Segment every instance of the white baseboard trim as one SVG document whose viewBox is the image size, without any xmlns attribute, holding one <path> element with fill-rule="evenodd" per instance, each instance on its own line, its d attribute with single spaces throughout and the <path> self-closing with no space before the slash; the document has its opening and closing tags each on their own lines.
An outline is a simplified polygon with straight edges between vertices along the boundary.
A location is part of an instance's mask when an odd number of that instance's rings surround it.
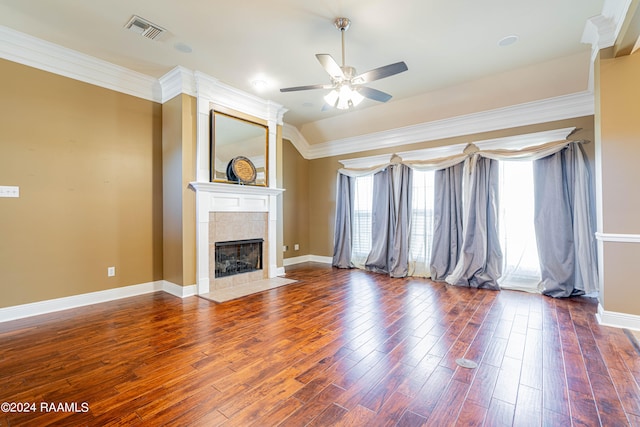
<svg viewBox="0 0 640 427">
<path fill-rule="evenodd" d="M 636 330 L 640 330 L 640 316 L 629 314 L 616 312 L 606 311 L 601 304 L 598 304 L 598 312 L 596 315 L 599 325 L 621 328 Z"/>
<path fill-rule="evenodd" d="M 310 255 L 311 258 L 310 261 L 313 262 L 328 264 L 332 264 L 333 260 L 333 258 L 331 257 L 314 255 Z"/>
<path fill-rule="evenodd" d="M 314 255 L 305 255 L 303 256 L 288 258 L 283 259 L 283 264 L 286 268 L 286 266 L 294 265 L 307 262 L 315 262 L 328 264 L 332 264 L 333 259 L 330 257 Z"/>
<path fill-rule="evenodd" d="M 140 295 L 159 291 L 163 291 L 181 298 L 191 296 L 196 294 L 196 285 L 186 286 L 180 286 L 164 280 L 157 281 L 111 289 L 66 297 L 7 307 L 0 309 L 0 323 L 69 309 Z"/>
<path fill-rule="evenodd" d="M 165 280 L 161 281 L 161 290 L 178 297 L 183 298 L 191 296 L 197 295 L 197 285 L 195 284 L 187 286 L 181 286 Z"/>
<path fill-rule="evenodd" d="M 283 264 L 285 267 L 288 266 L 308 262 L 310 261 L 310 255 L 305 255 L 303 256 L 287 258 L 283 259 Z"/>
</svg>

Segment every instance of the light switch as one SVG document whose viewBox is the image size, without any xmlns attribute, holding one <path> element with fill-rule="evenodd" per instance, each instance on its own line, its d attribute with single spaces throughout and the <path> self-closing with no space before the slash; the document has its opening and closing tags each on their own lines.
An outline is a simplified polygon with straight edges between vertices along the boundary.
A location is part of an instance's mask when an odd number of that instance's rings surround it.
<svg viewBox="0 0 640 427">
<path fill-rule="evenodd" d="M 19 187 L 17 186 L 0 186 L 0 197 L 9 197 L 18 198 L 19 196 Z"/>
</svg>

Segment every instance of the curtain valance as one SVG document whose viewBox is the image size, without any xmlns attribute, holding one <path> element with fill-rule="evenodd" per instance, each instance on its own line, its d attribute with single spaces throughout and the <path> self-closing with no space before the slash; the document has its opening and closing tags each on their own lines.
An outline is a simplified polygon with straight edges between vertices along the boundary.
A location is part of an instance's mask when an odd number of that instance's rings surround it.
<svg viewBox="0 0 640 427">
<path fill-rule="evenodd" d="M 358 177 L 373 174 L 385 169 L 392 164 L 403 164 L 417 171 L 429 171 L 442 170 L 463 162 L 467 159 L 476 156 L 497 160 L 526 161 L 537 160 L 559 152 L 573 142 L 584 143 L 588 141 L 575 141 L 563 140 L 512 150 L 501 149 L 491 150 L 481 150 L 473 144 L 468 144 L 462 153 L 445 157 L 425 160 L 403 160 L 394 154 L 390 162 L 366 168 L 341 168 L 338 172 L 343 175 L 354 177 Z"/>
</svg>

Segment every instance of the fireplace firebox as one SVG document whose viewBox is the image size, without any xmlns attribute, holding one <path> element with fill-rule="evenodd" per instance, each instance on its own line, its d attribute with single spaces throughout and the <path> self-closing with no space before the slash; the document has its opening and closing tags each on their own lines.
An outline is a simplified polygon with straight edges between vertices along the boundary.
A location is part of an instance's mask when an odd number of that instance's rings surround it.
<svg viewBox="0 0 640 427">
<path fill-rule="evenodd" d="M 220 242 L 215 242 L 215 278 L 230 276 L 238 274 L 256 271 L 262 269 L 262 253 L 263 239 L 248 239 L 244 240 L 239 240 Z"/>
</svg>

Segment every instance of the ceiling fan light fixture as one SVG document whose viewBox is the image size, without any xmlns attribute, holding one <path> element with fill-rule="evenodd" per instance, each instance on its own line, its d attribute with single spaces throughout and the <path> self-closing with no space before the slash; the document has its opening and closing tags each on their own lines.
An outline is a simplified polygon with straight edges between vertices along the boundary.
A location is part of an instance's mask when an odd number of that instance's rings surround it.
<svg viewBox="0 0 640 427">
<path fill-rule="evenodd" d="M 353 104 L 350 98 L 349 98 L 342 96 L 340 98 L 339 96 L 337 103 L 335 107 L 340 110 L 345 110 L 349 109 L 352 105 Z"/>
<path fill-rule="evenodd" d="M 330 106 L 334 107 L 341 110 L 344 110 L 355 107 L 363 101 L 364 97 L 359 92 L 348 85 L 343 85 L 338 89 L 332 89 L 324 98 L 325 102 Z"/>
<path fill-rule="evenodd" d="M 334 89 L 335 90 L 331 90 L 328 94 L 324 96 L 324 99 L 327 104 L 332 107 L 335 107 L 338 100 L 339 96 L 338 92 Z"/>
<path fill-rule="evenodd" d="M 364 98 L 358 91 L 354 89 L 350 89 L 350 98 L 351 102 L 354 107 L 361 103 Z"/>
</svg>

